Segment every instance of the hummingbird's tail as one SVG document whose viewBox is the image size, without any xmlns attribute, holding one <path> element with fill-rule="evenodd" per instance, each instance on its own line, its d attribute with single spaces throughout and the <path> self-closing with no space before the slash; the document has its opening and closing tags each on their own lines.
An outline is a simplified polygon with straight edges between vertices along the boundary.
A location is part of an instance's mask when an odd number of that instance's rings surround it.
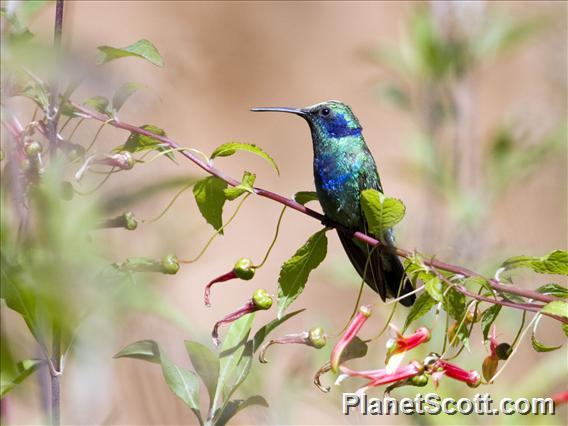
<svg viewBox="0 0 568 426">
<path fill-rule="evenodd" d="M 351 262 L 359 274 L 372 289 L 379 294 L 383 301 L 387 298 L 397 298 L 413 291 L 414 289 L 404 270 L 402 263 L 398 256 L 390 250 L 388 245 L 382 246 L 373 250 L 368 246 L 362 246 L 349 235 L 338 230 L 340 240 Z M 401 305 L 408 307 L 412 305 L 416 298 L 414 294 L 400 300 Z M 366 271 L 365 268 L 368 258 L 369 260 Z"/>
</svg>

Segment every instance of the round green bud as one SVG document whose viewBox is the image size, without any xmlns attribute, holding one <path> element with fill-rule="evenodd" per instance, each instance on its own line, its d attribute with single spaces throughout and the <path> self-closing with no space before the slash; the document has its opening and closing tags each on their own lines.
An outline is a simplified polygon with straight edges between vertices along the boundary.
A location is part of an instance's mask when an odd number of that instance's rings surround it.
<svg viewBox="0 0 568 426">
<path fill-rule="evenodd" d="M 258 289 L 253 293 L 252 300 L 256 308 L 264 310 L 270 309 L 272 305 L 273 301 L 272 297 L 263 289 Z"/>
<path fill-rule="evenodd" d="M 31 141 L 25 145 L 24 149 L 27 157 L 34 157 L 42 152 L 43 148 L 40 142 L 36 141 Z"/>
<path fill-rule="evenodd" d="M 66 201 L 70 201 L 74 196 L 74 190 L 73 185 L 69 182 L 64 180 L 61 184 L 61 198 Z"/>
<path fill-rule="evenodd" d="M 130 230 L 134 230 L 137 228 L 138 224 L 137 220 L 132 212 L 127 212 L 123 215 L 125 222 L 125 229 Z M 178 263 L 178 267 L 179 269 L 179 265 Z"/>
<path fill-rule="evenodd" d="M 511 354 L 512 350 L 511 346 L 507 343 L 500 343 L 495 349 L 495 353 L 500 360 L 507 360 Z"/>
<path fill-rule="evenodd" d="M 176 274 L 178 271 L 180 267 L 179 262 L 176 255 L 174 254 L 170 254 L 163 257 L 161 265 L 162 272 L 168 274 Z"/>
<path fill-rule="evenodd" d="M 309 340 L 310 342 L 315 348 L 320 349 L 324 347 L 326 345 L 327 341 L 327 336 L 324 331 L 322 327 L 315 327 L 309 330 Z"/>
<path fill-rule="evenodd" d="M 426 386 L 428 382 L 428 377 L 424 374 L 419 374 L 421 375 L 413 376 L 411 379 L 411 381 L 412 385 L 420 387 Z"/>
<path fill-rule="evenodd" d="M 249 280 L 253 278 L 255 274 L 255 269 L 253 266 L 252 260 L 248 258 L 240 258 L 235 264 L 233 270 L 238 278 L 245 280 Z"/>
</svg>

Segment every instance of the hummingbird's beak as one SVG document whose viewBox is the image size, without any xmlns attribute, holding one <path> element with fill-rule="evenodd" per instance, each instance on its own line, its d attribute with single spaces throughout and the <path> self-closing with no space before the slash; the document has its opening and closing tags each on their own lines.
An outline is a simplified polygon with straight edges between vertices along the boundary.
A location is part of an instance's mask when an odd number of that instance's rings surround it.
<svg viewBox="0 0 568 426">
<path fill-rule="evenodd" d="M 279 112 L 290 113 L 302 116 L 306 116 L 307 114 L 306 110 L 300 109 L 291 108 L 283 107 L 259 107 L 257 108 L 252 108 L 251 111 L 254 112 Z"/>
</svg>

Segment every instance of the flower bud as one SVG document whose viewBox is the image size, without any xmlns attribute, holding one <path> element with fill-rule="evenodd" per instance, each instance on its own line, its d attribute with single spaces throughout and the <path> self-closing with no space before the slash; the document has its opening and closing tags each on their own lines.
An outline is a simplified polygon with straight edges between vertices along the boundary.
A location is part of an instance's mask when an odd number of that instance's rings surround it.
<svg viewBox="0 0 568 426">
<path fill-rule="evenodd" d="M 32 141 L 26 144 L 24 148 L 25 153 L 28 158 L 32 158 L 35 157 L 42 152 L 43 148 L 40 142 L 32 140 Z"/>
<path fill-rule="evenodd" d="M 415 386 L 419 387 L 423 387 L 427 385 L 429 380 L 427 376 L 425 374 L 421 374 L 415 376 L 410 379 L 412 385 Z"/>
<path fill-rule="evenodd" d="M 326 345 L 327 341 L 327 336 L 324 331 L 322 327 L 315 327 L 309 330 L 309 337 L 308 337 L 311 344 L 314 348 L 320 349 L 324 347 Z"/>
<path fill-rule="evenodd" d="M 256 308 L 260 310 L 269 310 L 273 303 L 273 298 L 263 289 L 258 289 L 253 293 L 252 300 Z"/>
<path fill-rule="evenodd" d="M 482 366 L 482 371 L 483 377 L 488 383 L 492 383 L 492 379 L 496 372 L 498 367 L 499 359 L 490 355 L 484 359 Z"/>
<path fill-rule="evenodd" d="M 501 360 L 507 360 L 511 354 L 512 350 L 511 346 L 507 343 L 501 343 L 496 346 L 495 351 L 496 356 Z"/>
<path fill-rule="evenodd" d="M 180 265 L 176 255 L 174 254 L 167 254 L 169 255 L 164 256 L 161 263 L 161 269 L 163 273 L 172 275 L 177 273 L 180 269 Z"/>
<path fill-rule="evenodd" d="M 387 351 L 386 362 L 388 363 L 390 358 L 394 355 L 408 351 L 430 340 L 431 334 L 429 330 L 425 327 L 420 327 L 412 334 L 406 337 L 404 337 L 396 328 L 395 333 L 395 337 L 391 339 L 387 342 Z"/>
<path fill-rule="evenodd" d="M 253 278 L 255 274 L 255 269 L 253 266 L 252 260 L 248 258 L 240 258 L 235 264 L 233 269 L 237 277 L 243 280 L 249 280 Z"/>
<path fill-rule="evenodd" d="M 137 220 L 132 212 L 126 212 L 119 216 L 112 219 L 107 220 L 101 224 L 100 228 L 123 228 L 129 230 L 134 230 L 137 228 L 138 224 Z"/>
<path fill-rule="evenodd" d="M 272 339 L 262 346 L 259 351 L 259 361 L 262 363 L 267 363 L 265 355 L 268 348 L 275 344 L 301 344 L 313 347 L 319 349 L 325 346 L 327 338 L 327 336 L 321 327 L 314 327 L 309 331 L 305 331 L 298 333 L 288 334 L 281 337 Z"/>
</svg>

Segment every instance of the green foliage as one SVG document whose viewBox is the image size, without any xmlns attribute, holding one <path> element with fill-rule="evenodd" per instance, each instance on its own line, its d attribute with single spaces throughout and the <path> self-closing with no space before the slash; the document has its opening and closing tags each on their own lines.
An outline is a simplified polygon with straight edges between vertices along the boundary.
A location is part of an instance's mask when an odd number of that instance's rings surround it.
<svg viewBox="0 0 568 426">
<path fill-rule="evenodd" d="M 224 192 L 226 198 L 231 201 L 239 197 L 246 192 L 250 193 L 254 193 L 254 189 L 253 189 L 256 176 L 255 174 L 247 171 L 245 171 L 241 182 L 242 183 L 235 187 L 230 187 L 225 189 Z"/>
<path fill-rule="evenodd" d="M 219 378 L 220 362 L 216 355 L 207 347 L 197 342 L 185 341 L 186 350 L 193 366 L 196 372 L 202 380 L 208 392 L 211 406 L 216 390 L 217 384 Z"/>
<path fill-rule="evenodd" d="M 435 306 L 438 302 L 434 299 L 431 296 L 428 292 L 424 292 L 417 298 L 415 302 L 410 309 L 404 324 L 403 331 L 407 330 L 412 323 L 420 318 L 429 312 L 433 306 Z"/>
<path fill-rule="evenodd" d="M 160 67 L 164 67 L 164 62 L 159 52 L 153 44 L 147 40 L 143 39 L 123 48 L 117 48 L 105 45 L 97 47 L 100 53 L 97 59 L 97 64 L 103 64 L 122 57 L 138 57 L 146 60 L 151 63 Z"/>
<path fill-rule="evenodd" d="M 373 189 L 368 189 L 361 192 L 361 203 L 370 232 L 374 235 L 382 236 L 385 230 L 394 226 L 400 222 L 404 216 L 405 212 L 404 204 L 400 200 L 386 196 L 378 191 Z"/>
<path fill-rule="evenodd" d="M 109 101 L 106 97 L 100 96 L 95 96 L 84 100 L 83 104 L 93 109 L 98 112 L 106 115 L 110 115 L 109 106 Z"/>
<path fill-rule="evenodd" d="M 173 152 L 171 152 L 171 148 L 162 142 L 150 136 L 139 134 L 141 133 L 132 132 L 128 138 L 125 144 L 115 148 L 115 151 L 125 151 L 133 153 L 151 150 L 156 150 L 160 152 L 169 151 L 163 155 L 165 155 L 173 161 L 175 161 Z M 164 130 L 156 126 L 149 124 L 140 126 L 140 128 L 159 136 L 167 136 Z"/>
<path fill-rule="evenodd" d="M 531 336 L 531 343 L 533 348 L 538 352 L 550 352 L 558 349 L 562 347 L 562 345 L 554 346 L 548 346 L 537 340 L 537 339 L 533 330 L 533 332 Z"/>
<path fill-rule="evenodd" d="M 568 289 L 557 284 L 551 283 L 552 284 L 547 284 L 540 287 L 536 290 L 539 293 L 561 298 L 568 298 Z"/>
<path fill-rule="evenodd" d="M 503 262 L 502 267 L 506 270 L 518 268 L 528 268 L 538 273 L 568 275 L 568 252 L 563 250 L 556 250 L 545 256 L 541 257 L 521 256 L 517 256 L 510 258 Z"/>
<path fill-rule="evenodd" d="M 301 192 L 297 192 L 294 196 L 294 200 L 300 204 L 304 205 L 312 201 L 317 201 L 318 199 L 317 193 L 313 191 L 299 191 Z"/>
<path fill-rule="evenodd" d="M 552 301 L 543 307 L 540 312 L 542 313 L 546 313 L 558 316 L 565 318 L 568 318 L 568 303 L 563 301 Z"/>
<path fill-rule="evenodd" d="M 129 98 L 140 89 L 145 89 L 149 87 L 147 85 L 132 82 L 128 82 L 119 87 L 119 88 L 114 94 L 112 100 L 112 107 L 115 112 L 118 112 Z"/>
<path fill-rule="evenodd" d="M 492 325 L 501 311 L 502 306 L 498 304 L 495 304 L 482 313 L 481 324 L 484 340 L 487 340 Z"/>
<path fill-rule="evenodd" d="M 222 213 L 226 198 L 224 192 L 227 187 L 227 183 L 220 179 L 214 176 L 209 176 L 196 183 L 193 188 L 193 192 L 196 202 L 201 213 L 208 223 L 212 225 L 216 230 L 223 234 L 222 227 Z"/>
<path fill-rule="evenodd" d="M 326 229 L 322 229 L 311 236 L 305 244 L 288 260 L 282 265 L 279 276 L 278 301 L 278 318 L 282 318 L 283 313 L 290 304 L 302 293 L 308 279 L 310 273 L 314 269 L 324 260 L 327 252 L 327 244 Z"/>
<path fill-rule="evenodd" d="M 16 364 L 16 368 L 14 372 L 7 372 L 2 366 L 2 373 L 0 377 L 0 398 L 4 398 L 6 394 L 23 381 L 34 372 L 43 364 L 43 360 L 29 359 L 20 362 Z"/>
<path fill-rule="evenodd" d="M 230 156 L 234 154 L 238 151 L 247 151 L 259 156 L 267 161 L 275 170 L 279 175 L 279 170 L 277 165 L 270 155 L 269 155 L 263 150 L 259 147 L 253 144 L 244 143 L 236 142 L 231 142 L 222 145 L 216 148 L 212 153 L 210 157 L 212 161 L 215 157 L 225 157 Z"/>
</svg>

